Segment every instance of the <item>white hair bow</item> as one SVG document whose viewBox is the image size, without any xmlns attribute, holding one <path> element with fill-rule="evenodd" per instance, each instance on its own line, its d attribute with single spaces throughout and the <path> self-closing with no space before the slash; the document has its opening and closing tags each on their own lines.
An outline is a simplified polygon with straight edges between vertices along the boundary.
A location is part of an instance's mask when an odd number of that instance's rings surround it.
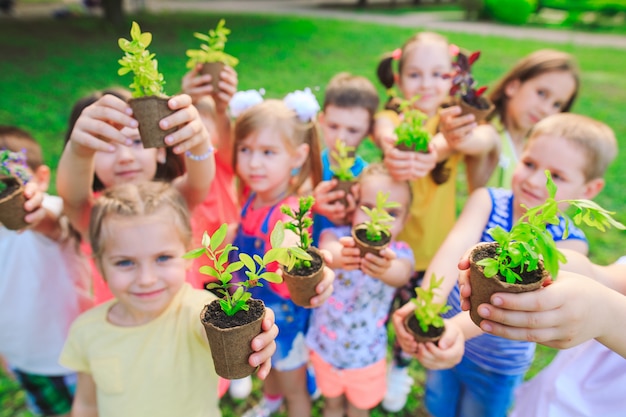
<svg viewBox="0 0 626 417">
<path fill-rule="evenodd" d="M 230 112 L 233 117 L 238 117 L 242 113 L 249 108 L 262 102 L 265 91 L 264 89 L 257 90 L 251 89 L 252 90 L 240 91 L 236 92 L 231 99 L 229 103 Z"/>
<path fill-rule="evenodd" d="M 297 90 L 291 93 L 287 94 L 283 100 L 286 106 L 295 111 L 300 121 L 305 122 L 311 121 L 316 115 L 320 109 L 320 106 L 310 88 L 306 88 L 303 90 Z"/>
</svg>

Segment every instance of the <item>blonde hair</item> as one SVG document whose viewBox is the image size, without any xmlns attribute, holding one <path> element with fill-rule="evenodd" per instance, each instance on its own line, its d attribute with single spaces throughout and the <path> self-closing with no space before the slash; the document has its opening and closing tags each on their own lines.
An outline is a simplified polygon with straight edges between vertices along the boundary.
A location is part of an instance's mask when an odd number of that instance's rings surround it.
<svg viewBox="0 0 626 417">
<path fill-rule="evenodd" d="M 411 185 L 408 180 L 403 180 L 399 181 L 394 179 L 393 178 L 385 166 L 382 162 L 376 162 L 378 163 L 373 163 L 366 166 L 359 176 L 359 183 L 362 184 L 366 178 L 376 176 L 383 176 L 392 179 L 393 182 L 406 187 L 409 198 L 407 209 L 408 214 L 408 207 L 412 206 L 413 198 L 413 193 Z"/>
<path fill-rule="evenodd" d="M 571 97 L 564 105 L 561 111 L 566 112 L 570 110 L 577 96 L 580 85 L 580 74 L 579 69 L 574 57 L 567 53 L 555 50 L 544 49 L 533 52 L 520 60 L 500 79 L 490 93 L 488 98 L 495 104 L 495 110 L 493 114 L 498 114 L 503 117 L 507 101 L 507 96 L 505 91 L 508 84 L 513 81 L 518 80 L 522 83 L 546 73 L 557 71 L 569 72 L 573 77 L 575 81 L 575 89 Z"/>
<path fill-rule="evenodd" d="M 105 240 L 109 238 L 102 229 L 106 219 L 114 216 L 129 218 L 151 215 L 164 208 L 169 210 L 171 214 L 165 221 L 172 221 L 176 226 L 182 241 L 187 248 L 191 241 L 191 229 L 189 212 L 184 198 L 173 186 L 165 182 L 148 181 L 144 182 L 120 184 L 105 191 L 97 200 L 92 210 L 89 227 L 89 237 L 94 257 L 99 264 L 103 253 Z"/>
<path fill-rule="evenodd" d="M 539 137 L 545 135 L 561 137 L 583 150 L 587 161 L 583 170 L 586 181 L 603 177 L 609 164 L 614 160 L 617 154 L 617 143 L 615 135 L 612 129 L 604 123 L 582 115 L 567 113 L 559 113 L 550 116 L 538 122 L 530 131 L 528 140 L 525 146 L 527 146 Z"/>
<path fill-rule="evenodd" d="M 321 181 L 322 173 L 320 143 L 317 126 L 313 120 L 309 122 L 301 122 L 294 111 L 286 106 L 282 100 L 268 99 L 245 110 L 235 121 L 234 132 L 234 148 L 251 135 L 265 128 L 271 129 L 282 141 L 291 153 L 298 147 L 303 144 L 309 145 L 309 155 L 298 172 L 294 177 L 289 188 L 290 193 L 296 192 L 310 177 L 313 188 Z M 233 166 L 236 170 L 238 152 L 234 151 L 233 156 Z"/>
</svg>

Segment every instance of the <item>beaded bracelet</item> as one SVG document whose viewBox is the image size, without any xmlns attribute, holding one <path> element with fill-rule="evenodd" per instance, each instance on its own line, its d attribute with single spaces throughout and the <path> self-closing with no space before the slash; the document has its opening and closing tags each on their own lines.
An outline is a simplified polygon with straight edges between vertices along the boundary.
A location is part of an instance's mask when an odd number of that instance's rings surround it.
<svg viewBox="0 0 626 417">
<path fill-rule="evenodd" d="M 215 149 L 211 144 L 208 149 L 204 154 L 200 155 L 196 155 L 192 154 L 190 150 L 185 151 L 185 156 L 190 159 L 194 161 L 203 161 L 207 159 L 215 152 Z"/>
</svg>

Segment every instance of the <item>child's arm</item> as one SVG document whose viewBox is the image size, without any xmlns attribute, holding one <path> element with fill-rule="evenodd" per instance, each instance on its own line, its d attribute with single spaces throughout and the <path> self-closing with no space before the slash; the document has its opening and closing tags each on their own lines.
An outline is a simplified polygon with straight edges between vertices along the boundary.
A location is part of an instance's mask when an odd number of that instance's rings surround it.
<svg viewBox="0 0 626 417">
<path fill-rule="evenodd" d="M 96 388 L 95 382 L 90 374 L 79 372 L 78 374 L 76 392 L 72 406 L 71 415 L 73 417 L 98 417 L 97 405 Z"/>
</svg>

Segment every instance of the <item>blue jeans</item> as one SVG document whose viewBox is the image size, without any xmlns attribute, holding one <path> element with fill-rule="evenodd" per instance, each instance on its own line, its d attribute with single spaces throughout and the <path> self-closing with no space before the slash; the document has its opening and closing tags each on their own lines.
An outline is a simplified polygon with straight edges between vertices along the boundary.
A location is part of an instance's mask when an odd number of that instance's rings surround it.
<svg viewBox="0 0 626 417">
<path fill-rule="evenodd" d="M 464 357 L 460 364 L 451 369 L 439 371 L 428 371 L 425 392 L 425 402 L 428 412 L 434 417 L 505 417 L 513 401 L 514 390 L 523 380 L 523 374 L 517 375 L 507 375 L 489 371 L 477 365 L 468 359 Z"/>
</svg>

